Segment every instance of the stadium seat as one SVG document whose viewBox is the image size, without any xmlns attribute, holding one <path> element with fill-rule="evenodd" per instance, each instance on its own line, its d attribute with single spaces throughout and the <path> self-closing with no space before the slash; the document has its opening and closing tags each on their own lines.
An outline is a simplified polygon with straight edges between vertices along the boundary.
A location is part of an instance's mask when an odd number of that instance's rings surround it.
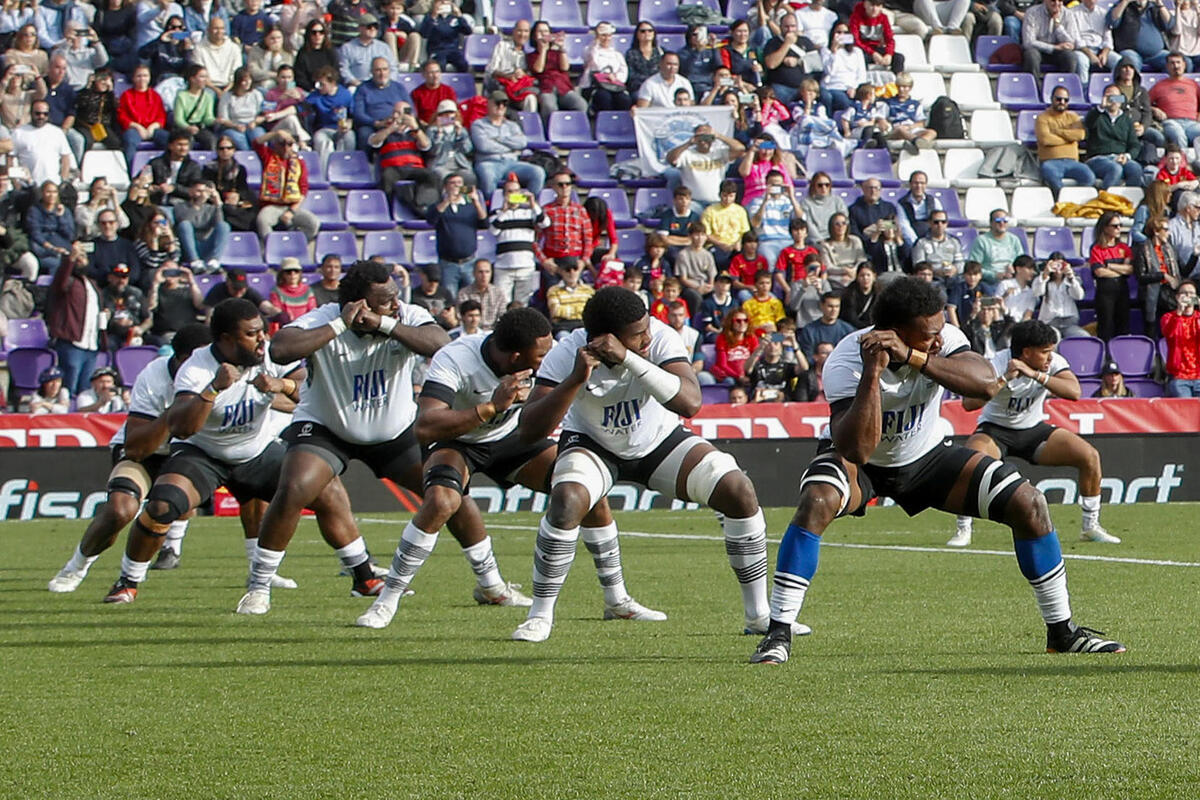
<svg viewBox="0 0 1200 800">
<path fill-rule="evenodd" d="M 273 231 L 266 237 L 265 252 L 265 261 L 272 267 L 277 267 L 285 257 L 294 257 L 301 263 L 302 267 L 311 265 L 312 261 L 309 255 L 309 247 L 305 235 L 299 231 Z"/>
<path fill-rule="evenodd" d="M 1077 302 L 1080 308 L 1094 306 L 1095 292 L 1095 286 L 1094 277 L 1090 267 L 1086 265 L 1088 251 L 1083 250 L 1085 265 L 1075 268 L 1076 275 L 1084 292 L 1083 300 Z M 1080 324 L 1086 324 L 1081 320 Z"/>
<path fill-rule="evenodd" d="M 95 364 L 94 369 L 104 367 L 112 366 L 110 354 L 108 350 L 101 349 L 96 352 Z"/>
<path fill-rule="evenodd" d="M 394 81 L 399 84 L 404 90 L 406 95 L 410 97 L 413 90 L 418 86 L 424 83 L 423 73 L 417 72 L 410 72 L 408 73 L 400 73 L 392 77 Z"/>
<path fill-rule="evenodd" d="M 730 387 L 722 385 L 701 385 L 702 405 L 724 404 L 729 402 Z"/>
<path fill-rule="evenodd" d="M 636 228 L 618 230 L 618 255 L 623 261 L 633 262 L 645 254 L 645 243 L 646 235 L 644 231 Z"/>
<path fill-rule="evenodd" d="M 883 186 L 899 186 L 902 182 L 895 176 L 889 151 L 885 149 L 859 149 L 854 152 L 851 158 L 850 176 L 855 182 L 859 183 L 870 178 L 877 178 Z"/>
<path fill-rule="evenodd" d="M 974 62 L 988 72 L 997 73 L 1012 72 L 1020 69 L 1018 65 L 999 64 L 993 65 L 989 63 L 994 52 L 1004 45 L 1014 43 L 1014 40 L 1007 36 L 992 36 L 984 35 L 977 38 L 975 44 Z"/>
<path fill-rule="evenodd" d="M 1021 111 L 1032 110 L 1040 112 L 1046 108 L 1046 104 L 1042 101 L 1036 80 L 1032 74 L 1020 72 L 1000 75 L 997 79 L 996 97 L 1001 106 L 1010 111 Z"/>
<path fill-rule="evenodd" d="M 950 226 L 955 227 L 970 225 L 961 209 L 958 193 L 952 188 L 929 186 L 926 191 L 931 195 L 938 198 L 942 205 L 943 210 L 947 213 Z"/>
<path fill-rule="evenodd" d="M 1093 187 L 1077 186 L 1064 186 L 1059 190 L 1058 202 L 1067 202 L 1081 204 L 1085 203 L 1093 199 L 1098 195 L 1098 191 Z M 1094 227 L 1096 220 L 1091 218 L 1080 217 L 1066 219 L 1067 224 L 1073 227 Z"/>
<path fill-rule="evenodd" d="M 135 153 L 132 166 L 129 171 L 130 176 L 136 175 L 148 166 L 149 162 L 163 153 L 161 150 L 140 150 Z"/>
<path fill-rule="evenodd" d="M 1134 393 L 1135 397 L 1142 398 L 1156 398 L 1165 396 L 1165 389 L 1163 385 L 1151 379 L 1145 378 L 1133 378 L 1125 381 L 1125 385 Z"/>
<path fill-rule="evenodd" d="M 1080 253 L 1085 259 L 1089 256 L 1091 248 L 1094 243 L 1095 234 L 1095 230 L 1094 226 L 1086 226 L 1081 229 L 1080 244 Z"/>
<path fill-rule="evenodd" d="M 627 188 L 652 187 L 656 188 L 666 186 L 666 181 L 663 176 L 656 174 L 649 174 L 637 178 L 627 177 L 619 179 L 620 184 Z M 635 161 L 641 159 L 636 148 L 623 148 L 616 151 L 615 163 L 626 161 Z"/>
<path fill-rule="evenodd" d="M 395 227 L 390 211 L 387 197 L 382 190 L 376 189 L 350 191 L 346 197 L 346 219 L 354 228 L 364 230 L 388 230 Z"/>
<path fill-rule="evenodd" d="M 934 68 L 927 59 L 924 45 L 920 37 L 915 35 L 898 33 L 894 35 L 895 52 L 904 56 L 905 64 L 905 70 L 911 73 L 924 72 L 933 72 Z"/>
<path fill-rule="evenodd" d="M 1108 72 L 1097 72 L 1090 75 L 1089 83 L 1087 93 L 1087 99 L 1089 103 L 1098 105 L 1102 101 L 1104 89 L 1112 82 L 1112 75 Z"/>
<path fill-rule="evenodd" d="M 1072 371 L 1079 377 L 1089 377 L 1098 376 L 1105 360 L 1105 350 L 1104 341 L 1095 337 L 1088 336 L 1084 337 L 1066 337 L 1061 340 L 1058 347 L 1059 352 L 1068 363 Z"/>
<path fill-rule="evenodd" d="M 353 233 L 347 232 L 329 232 L 323 231 L 317 234 L 315 242 L 314 257 L 317 264 L 321 262 L 325 256 L 331 254 L 339 256 L 344 264 L 350 264 L 359 259 L 356 239 Z"/>
<path fill-rule="evenodd" d="M 845 158 L 839 148 L 823 148 L 811 147 L 808 152 L 805 159 L 805 171 L 810 176 L 822 171 L 827 173 L 835 186 L 852 186 L 853 182 L 846 172 Z"/>
<path fill-rule="evenodd" d="M 216 155 L 215 151 L 205 150 L 191 150 L 189 153 L 190 158 L 203 166 L 216 160 Z"/>
<path fill-rule="evenodd" d="M 617 187 L 617 181 L 609 176 L 607 156 L 603 149 L 595 149 L 577 149 L 570 152 L 567 159 L 567 167 L 575 173 L 577 185 L 584 188 L 601 187 Z"/>
<path fill-rule="evenodd" d="M 1036 132 L 1036 121 L 1037 117 L 1041 112 L 1034 110 L 1022 110 L 1017 114 L 1016 133 L 1016 137 L 1021 144 L 1028 146 L 1035 146 L 1037 141 Z"/>
<path fill-rule="evenodd" d="M 676 50 L 679 48 L 669 48 L 663 43 L 661 34 L 666 33 L 681 34 L 686 31 L 686 26 L 681 24 L 676 10 L 677 4 L 676 0 L 640 0 L 636 19 L 651 22 L 659 33 L 659 42 L 664 50 Z"/>
<path fill-rule="evenodd" d="M 128 190 L 131 182 L 130 172 L 123 153 L 118 150 L 89 150 L 84 153 L 81 171 L 81 179 L 84 184 L 90 186 L 91 182 L 98 178 L 105 178 L 109 185 L 119 192 L 124 192 Z"/>
<path fill-rule="evenodd" d="M 444 73 L 442 77 L 442 82 L 454 89 L 458 101 L 461 102 L 476 95 L 476 83 L 475 76 L 470 73 Z"/>
<path fill-rule="evenodd" d="M 364 189 L 376 187 L 377 182 L 365 151 L 353 150 L 355 151 L 335 151 L 329 154 L 326 171 L 329 182 L 338 189 Z"/>
<path fill-rule="evenodd" d="M 1070 228 L 1063 226 L 1057 227 L 1041 227 L 1036 230 L 1034 236 L 1032 256 L 1039 261 L 1048 259 L 1053 252 L 1061 252 L 1072 266 L 1076 266 L 1082 262 L 1075 241 L 1074 235 Z M 1014 194 L 1014 206 L 1016 206 L 1016 198 Z"/>
<path fill-rule="evenodd" d="M 685 46 L 685 37 L 683 32 L 665 31 L 662 26 L 656 26 L 658 34 L 657 39 L 661 48 L 666 52 L 677 52 Z"/>
<path fill-rule="evenodd" d="M 851 206 L 856 200 L 862 196 L 861 190 L 856 186 L 835 186 L 832 193 L 840 197 L 847 207 Z"/>
<path fill-rule="evenodd" d="M 1007 212 L 1009 208 L 1008 200 L 1004 190 L 998 187 L 969 187 L 965 195 L 965 203 L 964 212 L 966 217 L 974 226 L 982 228 L 988 227 L 991 212 L 996 209 L 1003 209 Z"/>
<path fill-rule="evenodd" d="M 476 231 L 477 248 L 476 249 L 476 258 L 483 258 L 491 260 L 495 258 L 497 243 L 495 236 L 490 231 L 484 230 Z"/>
<path fill-rule="evenodd" d="M 637 143 L 633 118 L 628 111 L 599 111 L 596 116 L 596 125 L 595 138 L 602 147 L 609 148 L 636 147 Z"/>
<path fill-rule="evenodd" d="M 120 376 L 122 385 L 126 387 L 132 387 L 137 377 L 145 368 L 149 364 L 159 356 L 158 346 L 130 346 L 118 349 L 113 356 L 113 364 Z"/>
<path fill-rule="evenodd" d="M 556 111 L 551 113 L 547 129 L 547 138 L 556 147 L 562 149 L 591 148 L 597 147 L 597 142 L 592 136 L 590 123 L 586 113 L 577 111 Z"/>
<path fill-rule="evenodd" d="M 637 223 L 631 212 L 627 193 L 623 189 L 611 188 L 597 188 L 589 193 L 589 197 L 596 197 L 604 200 L 613 216 L 615 226 L 619 229 L 635 227 Z"/>
<path fill-rule="evenodd" d="M 1139 377 L 1148 375 L 1153 368 L 1156 352 L 1156 346 L 1154 340 L 1140 335 L 1119 335 L 1112 338 L 1108 343 L 1109 355 L 1118 365 L 1125 376 Z"/>
<path fill-rule="evenodd" d="M 972 60 L 967 39 L 963 36 L 953 35 L 934 35 L 929 38 L 928 51 L 928 63 L 932 64 L 935 70 L 941 73 L 948 74 L 959 72 L 979 72 L 981 67 Z"/>
<path fill-rule="evenodd" d="M 301 150 L 298 154 L 304 161 L 307 167 L 308 183 L 310 190 L 314 189 L 319 190 L 329 189 L 330 185 L 328 181 L 324 176 L 321 169 L 319 154 L 311 150 Z"/>
<path fill-rule="evenodd" d="M 204 274 L 194 276 L 196 284 L 202 296 L 206 297 L 208 293 L 215 285 L 223 280 L 221 274 Z"/>
<path fill-rule="evenodd" d="M 467 36 L 463 54 L 468 65 L 473 71 L 482 72 L 490 60 L 492 54 L 502 37 L 498 34 L 473 34 Z"/>
<path fill-rule="evenodd" d="M 582 71 L 583 64 L 587 48 L 592 44 L 594 37 L 591 33 L 566 33 L 564 39 L 564 49 L 567 55 L 570 69 Z"/>
<path fill-rule="evenodd" d="M 1144 187 L 1128 186 L 1113 186 L 1106 190 L 1110 193 L 1123 197 L 1129 200 L 1135 208 L 1144 200 Z"/>
<path fill-rule="evenodd" d="M 266 299 L 273 290 L 274 290 L 277 284 L 275 275 L 267 274 L 256 274 L 247 276 L 247 286 L 257 292 Z"/>
<path fill-rule="evenodd" d="M 1081 390 L 1081 397 L 1086 398 L 1092 397 L 1102 386 L 1101 380 L 1097 378 L 1080 378 L 1079 382 Z"/>
<path fill-rule="evenodd" d="M 493 6 L 494 24 L 506 33 L 510 33 L 517 21 L 524 20 L 534 20 L 535 18 L 530 0 L 495 0 Z"/>
<path fill-rule="evenodd" d="M 548 149 L 552 146 L 547 140 L 541 117 L 537 111 L 522 111 L 518 113 L 527 141 L 527 148 L 537 150 Z"/>
<path fill-rule="evenodd" d="M 1151 73 L 1143 72 L 1141 75 L 1141 85 L 1148 93 L 1152 87 L 1159 81 L 1167 78 L 1168 76 L 1164 73 Z"/>
<path fill-rule="evenodd" d="M 45 369 L 55 364 L 57 357 L 53 350 L 43 347 L 19 347 L 8 352 L 7 359 L 7 366 L 9 373 L 9 381 L 12 386 L 24 392 L 34 391 L 39 388 L 37 377 Z"/>
<path fill-rule="evenodd" d="M 342 231 L 348 228 L 347 222 L 343 219 L 338 197 L 336 191 L 327 190 L 310 190 L 302 204 L 302 208 L 311 212 L 318 218 L 321 231 Z"/>
<path fill-rule="evenodd" d="M 969 130 L 969 138 L 979 147 L 998 146 L 1017 143 L 1013 131 L 1012 122 L 1008 112 L 1002 109 L 981 109 L 971 114 Z"/>
<path fill-rule="evenodd" d="M 392 217 L 396 223 L 406 230 L 430 230 L 433 226 L 397 197 L 393 196 L 391 200 L 391 211 Z"/>
<path fill-rule="evenodd" d="M 906 183 L 913 172 L 922 170 L 926 175 L 929 185 L 934 186 L 943 186 L 947 185 L 943 176 L 941 159 L 935 150 L 921 150 L 914 155 L 903 151 L 896 166 L 896 176 L 901 183 Z"/>
<path fill-rule="evenodd" d="M 672 193 L 665 188 L 642 187 L 635 190 L 633 212 L 635 217 L 643 224 L 649 226 L 656 219 L 653 212 L 657 208 L 663 206 L 670 206 L 672 202 Z"/>
<path fill-rule="evenodd" d="M 262 163 L 258 155 L 253 151 L 234 151 L 234 159 L 246 169 L 247 177 L 247 184 L 252 190 L 257 191 L 261 185 L 262 171 Z"/>
<path fill-rule="evenodd" d="M 19 318 L 8 321 L 7 334 L 4 339 L 4 344 L 7 349 L 24 348 L 40 348 L 49 346 L 49 338 L 44 318 Z"/>
<path fill-rule="evenodd" d="M 993 97 L 990 77 L 986 73 L 974 72 L 957 72 L 952 75 L 950 82 L 949 95 L 952 100 L 956 102 L 964 113 L 984 109 L 999 109 L 1000 105 Z"/>
<path fill-rule="evenodd" d="M 583 33 L 588 31 L 588 27 L 584 23 L 580 14 L 580 4 L 571 0 L 540 0 L 540 19 L 550 23 L 554 31 L 563 31 L 569 33 Z"/>
<path fill-rule="evenodd" d="M 912 72 L 913 86 L 911 96 L 920 101 L 926 110 L 939 97 L 947 95 L 947 87 L 945 79 L 941 74 L 934 72 Z"/>
<path fill-rule="evenodd" d="M 587 13 L 586 24 L 592 29 L 603 20 L 615 26 L 619 34 L 635 30 L 628 15 L 628 6 L 624 0 L 590 0 L 587 4 Z M 624 48 L 617 51 L 624 53 Z"/>
<path fill-rule="evenodd" d="M 367 231 L 363 238 L 363 258 L 368 259 L 378 255 L 383 257 L 386 261 L 394 263 L 409 263 L 408 255 L 403 234 L 397 231 Z"/>
<path fill-rule="evenodd" d="M 1023 186 L 1014 188 L 1011 201 L 1011 206 L 1018 225 L 1033 227 L 1056 227 L 1062 224 L 1062 218 L 1055 215 L 1051 212 L 1054 202 L 1054 198 L 1050 188 L 1043 186 Z"/>
<path fill-rule="evenodd" d="M 261 272 L 265 270 L 260 241 L 256 233 L 250 232 L 232 232 L 230 236 L 221 259 L 223 266 L 240 268 L 248 272 Z"/>
<path fill-rule="evenodd" d="M 417 231 L 412 238 L 412 264 L 419 266 L 438 262 L 436 243 L 436 235 L 434 231 Z"/>
<path fill-rule="evenodd" d="M 984 160 L 984 155 L 982 150 L 978 148 L 959 148 L 946 151 L 944 159 L 943 173 L 946 180 L 956 189 L 966 189 L 974 187 L 993 187 L 997 185 L 994 178 L 979 178 L 978 171 Z"/>
<path fill-rule="evenodd" d="M 947 231 L 947 235 L 953 236 L 959 240 L 964 254 L 969 253 L 971 247 L 978 235 L 977 230 L 972 226 L 949 228 Z"/>
<path fill-rule="evenodd" d="M 1088 107 L 1087 98 L 1081 81 L 1078 75 L 1069 73 L 1049 73 L 1043 76 L 1042 87 L 1043 100 L 1046 105 L 1050 104 L 1053 91 L 1060 87 L 1067 89 L 1070 96 L 1070 108 L 1077 110 L 1082 110 Z"/>
</svg>

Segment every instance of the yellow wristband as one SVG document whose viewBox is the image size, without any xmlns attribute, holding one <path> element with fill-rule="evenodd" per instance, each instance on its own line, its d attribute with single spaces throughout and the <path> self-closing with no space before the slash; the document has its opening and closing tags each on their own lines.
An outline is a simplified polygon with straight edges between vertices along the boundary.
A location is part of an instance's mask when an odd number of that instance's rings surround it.
<svg viewBox="0 0 1200 800">
<path fill-rule="evenodd" d="M 497 412 L 494 404 L 490 402 L 483 403 L 475 405 L 475 412 L 482 423 L 487 423 L 496 416 Z M 485 416 L 481 409 L 481 408 L 485 408 L 490 412 Z"/>
<path fill-rule="evenodd" d="M 928 360 L 928 354 L 924 352 L 914 350 L 910 348 L 910 350 L 906 359 L 905 363 L 919 372 L 923 370 Z"/>
</svg>

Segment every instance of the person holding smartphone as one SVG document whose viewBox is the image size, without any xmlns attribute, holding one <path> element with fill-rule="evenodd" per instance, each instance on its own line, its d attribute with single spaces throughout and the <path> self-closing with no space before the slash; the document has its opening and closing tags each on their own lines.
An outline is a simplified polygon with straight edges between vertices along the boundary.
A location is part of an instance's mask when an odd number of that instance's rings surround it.
<svg viewBox="0 0 1200 800">
<path fill-rule="evenodd" d="M 426 41 L 429 60 L 437 62 L 444 70 L 459 73 L 466 73 L 470 71 L 463 54 L 462 38 L 472 33 L 471 21 L 452 0 L 434 0 L 433 7 L 430 13 L 426 14 L 418 29 L 421 38 Z"/>
<path fill-rule="evenodd" d="M 532 43 L 535 49 L 526 55 L 527 72 L 535 78 L 539 93 L 539 110 L 544 120 L 548 120 L 552 112 L 562 110 L 586 111 L 587 103 L 575 88 L 574 83 L 568 74 L 569 64 L 564 33 L 555 33 L 548 22 L 540 19 L 532 28 Z"/>
<path fill-rule="evenodd" d="M 1084 298 L 1084 290 L 1074 270 L 1066 261 L 1062 253 L 1056 251 L 1050 255 L 1042 270 L 1034 279 L 1032 285 L 1034 297 L 1042 299 L 1037 314 L 1038 320 L 1049 325 L 1059 333 L 1060 337 L 1089 335 L 1079 324 L 1079 311 L 1077 303 Z"/>
</svg>

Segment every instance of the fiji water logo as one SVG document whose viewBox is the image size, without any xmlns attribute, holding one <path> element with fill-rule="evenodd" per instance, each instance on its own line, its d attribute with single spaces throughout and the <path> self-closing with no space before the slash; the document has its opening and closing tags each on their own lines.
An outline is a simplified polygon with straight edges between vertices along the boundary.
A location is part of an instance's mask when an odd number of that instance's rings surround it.
<svg viewBox="0 0 1200 800">
<path fill-rule="evenodd" d="M 233 432 L 239 429 L 247 428 L 252 425 L 255 417 L 255 403 L 251 400 L 245 399 L 236 403 L 225 405 L 223 409 L 223 415 L 220 429 L 229 432 Z"/>
<path fill-rule="evenodd" d="M 605 406 L 603 410 L 603 416 L 602 427 L 613 434 L 630 429 L 641 422 L 641 407 L 638 399 L 635 398 Z"/>
<path fill-rule="evenodd" d="M 920 428 L 928 403 L 925 402 L 894 411 L 883 411 L 882 416 L 882 439 L 886 441 L 897 441 L 907 438 Z"/>
<path fill-rule="evenodd" d="M 387 404 L 388 396 L 388 385 L 385 370 L 377 369 L 369 372 L 353 375 L 353 395 L 352 406 L 355 410 L 364 411 L 381 407 Z"/>
</svg>

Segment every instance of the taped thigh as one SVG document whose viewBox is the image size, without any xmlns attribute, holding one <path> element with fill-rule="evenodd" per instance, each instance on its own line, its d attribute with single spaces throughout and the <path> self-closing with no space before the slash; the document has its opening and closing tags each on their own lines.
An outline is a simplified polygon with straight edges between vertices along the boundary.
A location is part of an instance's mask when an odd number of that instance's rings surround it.
<svg viewBox="0 0 1200 800">
<path fill-rule="evenodd" d="M 964 503 L 964 512 L 972 516 L 1003 522 L 1005 509 L 1010 499 L 1020 486 L 1026 482 L 1015 466 L 986 456 L 975 465 Z"/>
<path fill-rule="evenodd" d="M 149 492 L 152 485 L 152 480 L 147 470 L 141 463 L 130 460 L 121 460 L 114 467 L 110 473 L 107 485 L 108 493 L 120 492 L 132 495 L 139 503 Z"/>
<path fill-rule="evenodd" d="M 661 462 L 651 474 L 647 482 L 649 488 L 669 497 L 675 497 L 677 490 L 677 480 L 684 460 L 693 448 L 705 442 L 700 436 L 690 436 L 679 443 Z"/>
<path fill-rule="evenodd" d="M 809 486 L 814 486 L 820 484 L 832 486 L 838 493 L 840 500 L 838 511 L 835 516 L 840 516 L 845 513 L 851 496 L 850 477 L 841 458 L 834 453 L 830 452 L 818 456 L 811 462 L 801 478 L 799 486 L 801 493 Z"/>
<path fill-rule="evenodd" d="M 441 486 L 450 489 L 460 496 L 464 493 L 464 485 L 463 474 L 456 468 L 447 464 L 439 464 L 429 467 L 424 473 L 424 487 L 427 492 L 432 486 Z"/>
<path fill-rule="evenodd" d="M 166 526 L 184 516 L 191 508 L 191 504 L 185 491 L 179 487 L 171 484 L 157 483 L 148 492 L 145 514 L 158 525 Z"/>
<path fill-rule="evenodd" d="M 740 471 L 740 467 L 733 456 L 718 449 L 714 449 L 704 455 L 688 474 L 685 480 L 685 490 L 689 500 L 707 505 L 719 482 L 727 474 Z"/>
<path fill-rule="evenodd" d="M 555 462 L 551 480 L 551 488 L 564 483 L 572 482 L 582 485 L 589 494 L 589 508 L 593 507 L 610 492 L 614 483 L 614 475 L 606 463 L 596 454 L 587 449 L 576 447 L 559 454 Z"/>
</svg>

